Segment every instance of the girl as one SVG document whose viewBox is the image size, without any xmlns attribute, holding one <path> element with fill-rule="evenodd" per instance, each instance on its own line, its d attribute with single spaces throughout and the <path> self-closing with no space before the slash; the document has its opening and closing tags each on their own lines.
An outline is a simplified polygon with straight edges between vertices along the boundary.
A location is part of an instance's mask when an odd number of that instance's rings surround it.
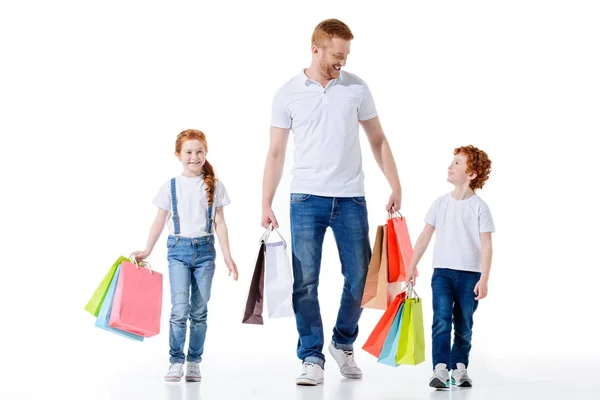
<svg viewBox="0 0 600 400">
<path fill-rule="evenodd" d="M 201 380 L 199 364 L 203 353 L 206 332 L 207 304 L 210 298 L 211 286 L 215 268 L 214 232 L 216 231 L 225 263 L 234 280 L 238 279 L 237 267 L 231 256 L 228 239 L 228 233 L 222 208 L 231 202 L 222 183 L 216 179 L 213 168 L 206 158 L 208 149 L 205 134 L 197 130 L 185 130 L 177 136 L 175 148 L 175 154 L 183 165 L 183 173 L 163 184 L 152 202 L 159 208 L 149 233 L 146 249 L 132 253 L 136 260 L 143 260 L 150 255 L 167 221 L 170 234 L 167 241 L 170 289 L 172 306 L 170 318 L 169 340 L 170 344 L 170 366 L 164 378 L 168 382 L 179 382 L 183 375 L 183 364 L 186 359 L 184 351 L 188 318 L 190 321 L 190 330 L 185 379 L 192 382 Z"/>
</svg>

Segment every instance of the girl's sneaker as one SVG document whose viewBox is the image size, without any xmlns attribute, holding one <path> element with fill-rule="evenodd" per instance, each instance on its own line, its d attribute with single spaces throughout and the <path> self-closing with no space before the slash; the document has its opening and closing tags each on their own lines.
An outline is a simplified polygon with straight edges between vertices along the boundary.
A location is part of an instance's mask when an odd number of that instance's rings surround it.
<svg viewBox="0 0 600 400">
<path fill-rule="evenodd" d="M 449 378 L 449 374 L 446 368 L 446 364 L 440 363 L 435 366 L 433 374 L 429 382 L 429 386 L 435 388 L 442 389 L 450 387 Z"/>
<path fill-rule="evenodd" d="M 468 375 L 467 370 L 465 365 L 461 363 L 457 363 L 457 368 L 452 371 L 452 384 L 461 387 L 472 387 L 472 381 Z"/>
<path fill-rule="evenodd" d="M 168 382 L 178 382 L 180 381 L 182 376 L 183 376 L 183 363 L 172 363 L 164 377 L 164 380 Z"/>
<path fill-rule="evenodd" d="M 198 382 L 201 380 L 200 367 L 198 362 L 187 362 L 187 366 L 185 378 L 187 382 Z"/>
</svg>

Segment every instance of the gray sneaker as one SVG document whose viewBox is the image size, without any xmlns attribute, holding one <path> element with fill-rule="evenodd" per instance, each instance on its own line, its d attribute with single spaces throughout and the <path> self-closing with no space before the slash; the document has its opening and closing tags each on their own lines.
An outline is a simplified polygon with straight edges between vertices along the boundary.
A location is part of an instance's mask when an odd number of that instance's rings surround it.
<svg viewBox="0 0 600 400">
<path fill-rule="evenodd" d="M 446 364 L 438 363 L 435 368 L 429 382 L 429 386 L 434 388 L 441 389 L 447 388 L 450 386 L 449 381 L 449 374 L 446 368 Z"/>
<path fill-rule="evenodd" d="M 457 363 L 457 368 L 452 371 L 452 376 L 451 380 L 452 384 L 461 387 L 472 387 L 472 381 L 468 375 L 467 370 L 465 365 L 461 363 Z"/>
</svg>

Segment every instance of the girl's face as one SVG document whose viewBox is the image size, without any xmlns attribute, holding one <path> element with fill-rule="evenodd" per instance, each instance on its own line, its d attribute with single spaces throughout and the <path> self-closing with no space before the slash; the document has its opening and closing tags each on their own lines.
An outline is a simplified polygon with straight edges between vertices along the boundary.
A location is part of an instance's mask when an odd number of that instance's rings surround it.
<svg viewBox="0 0 600 400">
<path fill-rule="evenodd" d="M 184 176 L 200 176 L 202 173 L 202 169 L 205 163 L 206 157 L 206 151 L 201 141 L 197 140 L 187 140 L 182 144 L 182 148 L 180 153 L 176 155 L 181 162 L 184 168 Z"/>
</svg>

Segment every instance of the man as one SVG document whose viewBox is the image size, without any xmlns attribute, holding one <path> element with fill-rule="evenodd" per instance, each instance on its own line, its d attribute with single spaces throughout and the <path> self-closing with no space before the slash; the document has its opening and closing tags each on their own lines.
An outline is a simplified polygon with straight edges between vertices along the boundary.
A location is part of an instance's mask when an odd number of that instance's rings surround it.
<svg viewBox="0 0 600 400">
<path fill-rule="evenodd" d="M 372 96 L 366 84 L 356 76 L 341 70 L 346 63 L 353 34 L 346 24 L 336 19 L 329 19 L 317 24 L 312 37 L 312 61 L 309 67 L 287 82 L 277 92 L 273 100 L 269 150 L 264 171 L 263 186 L 262 225 L 266 228 L 270 224 L 279 227 L 272 209 L 272 201 L 281 178 L 289 132 L 294 131 L 295 147 L 290 208 L 294 281 L 293 302 L 299 336 L 297 355 L 303 362 L 302 374 L 296 380 L 297 385 L 317 385 L 323 382 L 325 357 L 322 352 L 324 341 L 318 298 L 318 286 L 323 240 L 327 228 L 332 227 L 338 249 L 345 281 L 337 320 L 329 350 L 339 366 L 343 376 L 352 379 L 362 379 L 362 372 L 354 361 L 353 344 L 358 334 L 358 322 L 362 312 L 361 303 L 371 252 L 359 137 L 359 123 L 364 128 L 376 160 L 393 190 L 386 208 L 400 210 L 401 188 L 395 163 L 391 150 L 380 124 Z"/>
</svg>

